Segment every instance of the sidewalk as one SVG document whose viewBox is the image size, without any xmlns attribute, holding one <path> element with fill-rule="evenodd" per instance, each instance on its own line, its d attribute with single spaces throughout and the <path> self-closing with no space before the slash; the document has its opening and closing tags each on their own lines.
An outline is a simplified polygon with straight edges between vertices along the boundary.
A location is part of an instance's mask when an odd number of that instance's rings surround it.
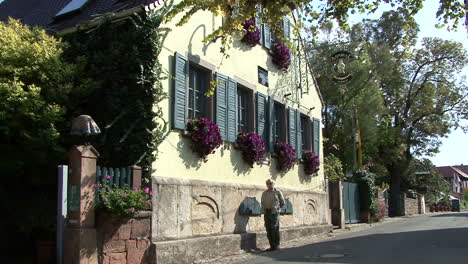
<svg viewBox="0 0 468 264">
<path fill-rule="evenodd" d="M 414 216 L 403 216 L 401 217 L 394 217 L 392 218 L 386 217 L 379 222 L 371 223 L 363 223 L 347 224 L 344 229 L 335 229 L 331 232 L 327 233 L 323 233 L 315 236 L 310 237 L 306 237 L 281 243 L 281 249 L 294 248 L 304 246 L 309 244 L 321 242 L 338 236 L 350 232 L 354 232 L 371 228 L 375 226 L 381 225 L 398 221 L 406 218 L 410 218 Z M 218 263 L 237 263 L 249 260 L 254 258 L 259 255 L 266 255 L 271 253 L 263 250 L 257 250 L 250 252 L 246 252 L 242 254 L 206 261 L 199 261 L 194 263 L 207 263 L 211 264 Z"/>
</svg>

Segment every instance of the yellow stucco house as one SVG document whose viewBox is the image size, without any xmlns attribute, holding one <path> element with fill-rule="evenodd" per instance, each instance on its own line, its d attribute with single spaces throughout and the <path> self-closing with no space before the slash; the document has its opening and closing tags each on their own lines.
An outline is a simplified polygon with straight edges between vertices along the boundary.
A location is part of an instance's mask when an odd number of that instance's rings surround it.
<svg viewBox="0 0 468 264">
<path fill-rule="evenodd" d="M 265 245 L 263 217 L 241 215 L 238 208 L 246 198 L 254 198 L 259 201 L 267 179 L 272 177 L 292 205 L 293 214 L 281 216 L 281 227 L 284 231 L 283 239 L 290 239 L 313 233 L 318 228 L 323 231 L 330 228 L 330 215 L 323 167 L 322 142 L 320 124 L 322 104 L 321 96 L 311 71 L 307 64 L 302 44 L 292 33 L 292 16 L 284 20 L 283 29 L 299 50 L 291 54 L 291 64 L 287 72 L 279 70 L 272 60 L 272 36 L 267 25 L 259 27 L 262 36 L 259 45 L 252 47 L 234 39 L 229 59 L 224 59 L 220 52 L 220 41 L 205 44 L 201 41 L 223 22 L 223 18 L 208 12 L 198 12 L 184 26 L 176 27 L 174 22 L 164 25 L 171 29 L 159 58 L 165 69 L 174 75 L 163 84 L 170 96 L 163 103 L 166 120 L 171 120 L 172 128 L 170 134 L 158 148 L 158 156 L 153 165 L 152 182 L 157 201 L 153 211 L 152 238 L 158 251 L 165 252 L 157 258 L 161 260 L 219 257 L 219 255 L 236 253 L 240 250 Z M 208 117 L 220 127 L 223 143 L 204 163 L 191 148 L 191 140 L 184 136 L 187 120 L 199 116 Z M 273 145 L 276 140 L 289 142 L 295 149 L 314 150 L 320 157 L 320 169 L 317 174 L 310 176 L 305 174 L 300 159 L 293 169 L 284 174 L 277 170 L 277 158 L 272 155 Z M 269 152 L 263 164 L 251 167 L 241 158 L 241 153 L 235 146 L 235 139 L 239 130 L 258 133 L 263 136 Z M 215 95 L 211 99 L 203 96 L 209 87 L 209 80 L 219 80 Z"/>
</svg>

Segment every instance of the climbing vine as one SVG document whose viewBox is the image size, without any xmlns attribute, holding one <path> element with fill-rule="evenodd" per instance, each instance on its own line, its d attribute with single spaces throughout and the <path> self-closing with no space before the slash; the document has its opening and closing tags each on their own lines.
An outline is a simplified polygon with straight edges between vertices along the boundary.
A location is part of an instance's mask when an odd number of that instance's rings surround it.
<svg viewBox="0 0 468 264">
<path fill-rule="evenodd" d="M 102 130 L 102 134 L 94 138 L 92 143 L 100 153 L 100 163 L 107 166 L 123 166 L 138 164 L 146 169 L 150 169 L 157 152 L 157 147 L 163 140 L 167 134 L 167 121 L 162 118 L 162 110 L 159 104 L 166 96 L 161 81 L 166 78 L 162 66 L 158 60 L 165 38 L 170 30 L 160 26 L 165 16 L 170 9 L 170 4 L 155 11 L 138 13 L 127 17 L 118 19 L 113 16 L 105 16 L 96 26 L 92 27 L 85 25 L 76 32 L 64 37 L 71 44 L 66 53 L 69 60 L 76 60 L 85 61 L 82 79 L 88 81 L 93 90 L 71 114 L 76 115 L 86 113 L 93 117 Z"/>
</svg>

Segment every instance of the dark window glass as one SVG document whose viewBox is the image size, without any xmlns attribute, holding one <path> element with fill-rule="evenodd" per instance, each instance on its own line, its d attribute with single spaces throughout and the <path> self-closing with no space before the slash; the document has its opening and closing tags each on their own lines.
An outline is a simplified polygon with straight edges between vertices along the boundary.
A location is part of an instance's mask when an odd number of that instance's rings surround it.
<svg viewBox="0 0 468 264">
<path fill-rule="evenodd" d="M 309 139 L 308 134 L 309 136 L 308 129 L 308 118 L 305 116 L 301 115 L 301 149 L 304 151 L 308 150 L 308 141 Z"/>
<path fill-rule="evenodd" d="M 249 118 L 248 114 L 249 110 L 248 99 L 249 94 L 247 90 L 242 88 L 238 87 L 237 92 L 237 100 L 238 110 L 237 114 L 238 122 L 238 131 L 241 131 L 246 132 L 250 131 L 249 122 Z"/>
<path fill-rule="evenodd" d="M 258 82 L 263 85 L 268 87 L 268 71 L 260 67 L 258 67 Z"/>
<path fill-rule="evenodd" d="M 283 129 L 284 131 L 284 106 L 280 104 L 275 102 L 274 107 L 275 109 L 274 114 L 275 112 L 274 123 L 274 142 L 282 141 L 283 142 L 285 141 L 284 136 Z"/>
<path fill-rule="evenodd" d="M 200 70 L 192 67 L 190 67 L 189 74 L 189 87 L 188 118 L 195 118 L 204 115 L 204 94 L 203 94 L 206 89 L 206 72 Z"/>
</svg>

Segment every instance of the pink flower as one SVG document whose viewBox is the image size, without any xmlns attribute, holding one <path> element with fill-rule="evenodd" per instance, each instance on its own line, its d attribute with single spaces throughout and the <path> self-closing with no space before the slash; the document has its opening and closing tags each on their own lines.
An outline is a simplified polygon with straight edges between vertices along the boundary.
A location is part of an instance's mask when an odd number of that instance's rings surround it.
<svg viewBox="0 0 468 264">
<path fill-rule="evenodd" d="M 94 184 L 94 188 L 97 189 L 99 189 L 100 185 L 98 184 Z"/>
<path fill-rule="evenodd" d="M 149 194 L 150 190 L 147 186 L 145 189 L 145 193 Z"/>
<path fill-rule="evenodd" d="M 135 191 L 139 191 L 139 188 L 138 187 L 134 187 L 133 190 Z"/>
<path fill-rule="evenodd" d="M 152 192 L 151 190 L 149 193 L 149 194 L 151 197 L 153 193 Z"/>
<path fill-rule="evenodd" d="M 145 204 L 150 204 L 152 202 L 149 200 L 144 201 Z"/>
<path fill-rule="evenodd" d="M 124 198 L 127 197 L 127 193 L 126 195 L 125 193 L 120 196 Z"/>
<path fill-rule="evenodd" d="M 101 199 L 105 202 L 109 200 L 105 197 L 104 197 Z"/>
<path fill-rule="evenodd" d="M 130 208 L 130 210 L 133 214 L 135 212 L 135 208 Z"/>
<path fill-rule="evenodd" d="M 112 176 L 108 175 L 104 177 L 108 180 L 112 179 L 111 178 L 111 177 Z"/>
</svg>

